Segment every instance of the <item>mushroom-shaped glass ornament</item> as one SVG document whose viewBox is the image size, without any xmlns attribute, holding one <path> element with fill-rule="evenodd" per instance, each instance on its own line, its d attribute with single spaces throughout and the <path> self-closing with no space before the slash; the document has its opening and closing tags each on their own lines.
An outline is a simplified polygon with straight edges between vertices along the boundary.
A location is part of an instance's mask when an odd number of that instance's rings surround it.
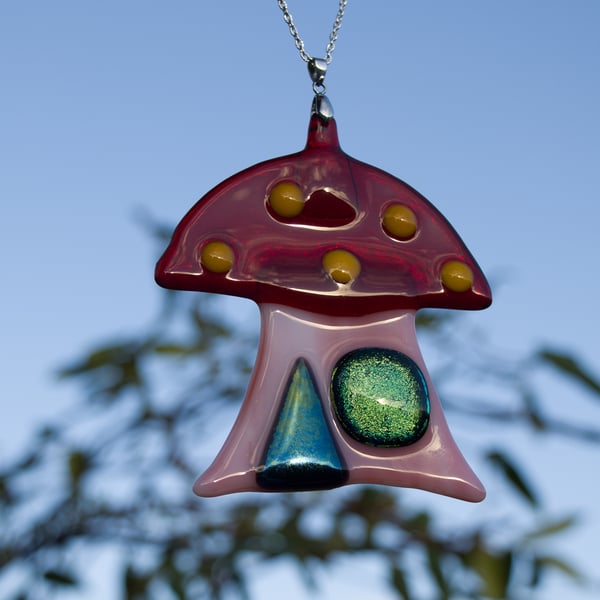
<svg viewBox="0 0 600 600">
<path fill-rule="evenodd" d="M 182 219 L 156 269 L 156 282 L 167 288 L 221 293 L 249 298 L 259 304 L 262 329 L 255 367 L 238 417 L 217 458 L 193 486 L 199 496 L 213 496 L 244 491 L 285 491 L 327 489 L 350 483 L 367 483 L 419 488 L 471 501 L 481 501 L 486 491 L 464 459 L 450 434 L 439 400 L 418 347 L 415 332 L 415 311 L 427 307 L 474 310 L 486 308 L 491 303 L 491 291 L 481 270 L 451 225 L 430 202 L 398 178 L 346 155 L 339 146 L 336 121 L 313 107 L 306 146 L 303 151 L 257 164 L 229 178 L 207 193 Z"/>
</svg>

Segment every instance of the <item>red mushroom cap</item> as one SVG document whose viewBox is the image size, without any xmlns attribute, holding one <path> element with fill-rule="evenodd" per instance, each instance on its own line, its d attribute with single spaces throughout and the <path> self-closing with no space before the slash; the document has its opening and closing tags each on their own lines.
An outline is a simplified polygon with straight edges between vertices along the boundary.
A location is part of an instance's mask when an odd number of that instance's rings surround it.
<svg viewBox="0 0 600 600">
<path fill-rule="evenodd" d="M 492 302 L 490 288 L 481 270 L 454 229 L 432 204 L 407 184 L 383 171 L 349 157 L 339 146 L 335 121 L 323 122 L 313 114 L 310 122 L 307 146 L 300 152 L 258 164 L 227 179 L 205 195 L 188 213 L 177 227 L 169 245 L 156 267 L 156 281 L 165 288 L 211 292 L 246 297 L 259 303 L 274 302 L 327 314 L 359 315 L 385 310 L 431 308 L 484 309 Z M 337 277 L 323 266 L 325 257 L 335 250 L 341 250 L 357 268 L 346 277 Z M 212 248 L 225 248 L 227 256 L 214 267 L 206 257 Z M 291 195 L 289 211 L 281 211 L 273 198 L 281 189 L 284 196 Z M 396 231 L 385 218 L 395 211 L 400 215 L 400 229 Z"/>
</svg>

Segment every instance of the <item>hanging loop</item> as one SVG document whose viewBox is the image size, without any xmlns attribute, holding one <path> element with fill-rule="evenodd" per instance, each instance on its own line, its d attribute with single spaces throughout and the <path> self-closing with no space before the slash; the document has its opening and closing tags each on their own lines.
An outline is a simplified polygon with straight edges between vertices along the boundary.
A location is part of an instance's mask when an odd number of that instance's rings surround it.
<svg viewBox="0 0 600 600">
<path fill-rule="evenodd" d="M 316 95 L 324 95 L 326 91 L 326 87 L 324 83 L 324 79 L 327 71 L 327 64 L 326 59 L 311 57 L 307 64 L 310 77 L 313 83 L 313 90 Z"/>
<path fill-rule="evenodd" d="M 308 69 L 310 77 L 314 84 L 318 85 L 322 85 L 327 71 L 327 64 L 326 59 L 319 58 L 315 58 L 311 57 L 308 62 Z"/>
<path fill-rule="evenodd" d="M 312 88 L 316 96 L 321 96 L 325 95 L 326 91 L 326 87 L 324 83 L 319 84 L 315 83 L 313 83 Z"/>
</svg>

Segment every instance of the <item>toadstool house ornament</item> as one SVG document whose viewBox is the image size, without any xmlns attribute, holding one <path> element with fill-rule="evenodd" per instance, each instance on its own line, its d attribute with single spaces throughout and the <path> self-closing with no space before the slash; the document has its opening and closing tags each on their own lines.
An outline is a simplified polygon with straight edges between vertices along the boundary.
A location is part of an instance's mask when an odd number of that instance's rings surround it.
<svg viewBox="0 0 600 600">
<path fill-rule="evenodd" d="M 316 94 L 311 113 L 306 147 L 302 151 L 255 165 L 227 179 L 205 195 L 182 219 L 156 269 L 156 281 L 165 288 L 219 293 L 250 298 L 258 304 L 261 316 L 261 335 L 255 367 L 238 417 L 217 458 L 193 486 L 199 496 L 214 496 L 244 491 L 290 491 L 327 489 L 353 483 L 382 484 L 422 489 L 470 501 L 482 501 L 486 492 L 454 443 L 415 337 L 415 313 L 420 308 L 483 309 L 491 303 L 491 292 L 483 273 L 451 225 L 429 201 L 398 178 L 343 153 L 329 101 L 323 94 L 324 60 L 308 60 Z"/>
</svg>

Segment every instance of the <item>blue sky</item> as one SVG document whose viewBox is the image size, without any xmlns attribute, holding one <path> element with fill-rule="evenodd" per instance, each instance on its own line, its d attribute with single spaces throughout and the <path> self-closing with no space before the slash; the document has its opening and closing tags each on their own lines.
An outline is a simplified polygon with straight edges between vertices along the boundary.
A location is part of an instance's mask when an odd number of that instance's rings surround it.
<svg viewBox="0 0 600 600">
<path fill-rule="evenodd" d="M 141 210 L 174 224 L 202 194 L 227 176 L 259 161 L 301 149 L 304 144 L 311 97 L 310 81 L 274 0 L 218 2 L 48 2 L 34 1 L 0 5 L 0 241 L 4 263 L 1 312 L 3 385 L 0 452 L 10 454 L 39 420 L 62 413 L 75 396 L 52 378 L 53 369 L 98 340 L 143 327 L 158 306 L 152 273 L 155 250 L 135 218 Z M 490 333 L 494 345 L 515 356 L 538 342 L 576 350 L 590 367 L 600 370 L 597 348 L 598 242 L 600 147 L 600 4 L 594 0 L 364 2 L 350 0 L 326 83 L 345 152 L 403 178 L 432 201 L 454 225 L 494 285 L 494 305 L 473 320 Z M 594 481 L 598 454 L 587 448 L 568 454 L 561 444 L 538 452 L 520 441 L 540 472 L 555 511 L 573 503 L 585 509 L 600 491 Z M 298 0 L 289 4 L 309 54 L 322 56 L 337 2 Z M 585 529 L 568 541 L 586 560 L 600 531 L 600 516 L 593 513 Z M 556 411 L 568 410 L 571 399 L 558 395 Z"/>
</svg>

